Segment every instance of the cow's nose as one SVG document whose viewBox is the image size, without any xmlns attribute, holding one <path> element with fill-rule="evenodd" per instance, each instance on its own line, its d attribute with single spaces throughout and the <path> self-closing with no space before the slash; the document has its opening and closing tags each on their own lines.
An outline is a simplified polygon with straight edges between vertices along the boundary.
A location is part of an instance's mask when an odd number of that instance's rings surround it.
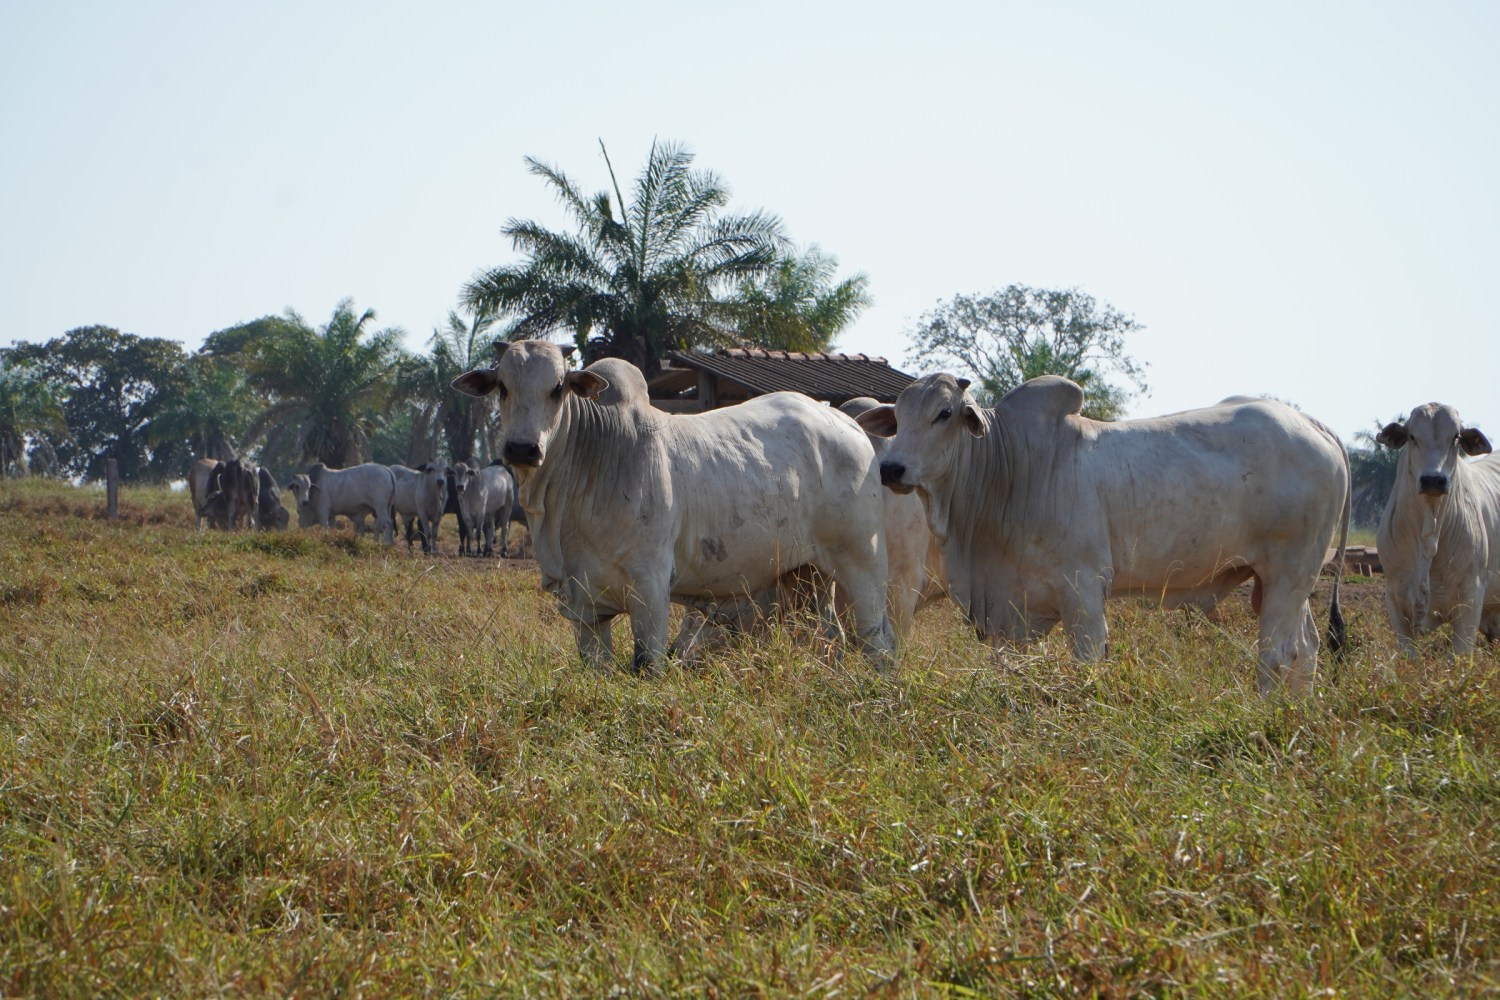
<svg viewBox="0 0 1500 1000">
<path fill-rule="evenodd" d="M 1448 476 L 1440 474 L 1435 475 L 1422 475 L 1419 479 L 1420 492 L 1425 495 L 1442 496 L 1447 494 L 1449 485 Z"/>
<path fill-rule="evenodd" d="M 534 467 L 540 464 L 542 457 L 541 447 L 535 443 L 526 443 L 506 442 L 503 448 L 503 456 L 507 464 L 528 467 Z"/>
<path fill-rule="evenodd" d="M 882 462 L 880 468 L 882 485 L 901 485 L 906 469 L 904 464 L 891 462 Z"/>
</svg>

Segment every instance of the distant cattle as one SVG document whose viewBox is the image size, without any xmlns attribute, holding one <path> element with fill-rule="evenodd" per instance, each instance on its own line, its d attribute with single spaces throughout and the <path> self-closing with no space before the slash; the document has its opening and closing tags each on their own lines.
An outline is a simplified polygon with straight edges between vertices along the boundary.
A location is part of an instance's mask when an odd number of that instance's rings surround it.
<svg viewBox="0 0 1500 1000">
<path fill-rule="evenodd" d="M 885 526 L 890 582 L 889 604 L 892 624 L 898 637 L 906 636 L 917 610 L 946 596 L 946 585 L 943 578 L 941 545 L 929 529 L 921 499 L 913 494 L 900 494 L 887 490 L 885 494 Z M 857 397 L 840 405 L 839 409 L 853 418 L 882 404 L 872 397 Z M 870 439 L 878 461 L 883 460 L 890 447 L 889 439 L 871 435 Z"/>
<path fill-rule="evenodd" d="M 484 510 L 480 525 L 483 536 L 483 555 L 487 558 L 496 554 L 495 543 L 497 530 L 500 538 L 499 555 L 503 558 L 509 555 L 509 528 L 517 500 L 517 491 L 515 481 L 510 470 L 497 460 L 479 471 L 484 484 Z"/>
<path fill-rule="evenodd" d="M 414 469 L 394 464 L 390 468 L 395 478 L 394 504 L 395 513 L 405 519 L 407 544 L 410 550 L 413 539 L 412 525 L 416 522 L 424 554 L 436 552 L 437 532 L 447 498 L 447 465 L 428 462 Z"/>
<path fill-rule="evenodd" d="M 257 526 L 263 530 L 285 530 L 289 522 L 289 513 L 283 505 L 278 485 L 272 473 L 266 467 L 257 467 L 257 475 L 259 486 L 257 514 Z"/>
<path fill-rule="evenodd" d="M 1255 582 L 1251 599 L 1260 617 L 1258 687 L 1264 694 L 1282 686 L 1306 690 L 1315 672 L 1318 637 L 1309 604 L 1329 541 L 1342 525 L 1339 549 L 1347 539 L 1350 491 L 1347 453 L 1334 433 L 1291 407 L 1270 400 L 1234 397 L 1214 406 L 1153 419 L 1101 422 L 1082 417 L 1083 389 L 1066 379 L 1051 375 L 1033 379 L 1007 394 L 993 407 L 982 407 L 966 392 L 967 380 L 930 374 L 904 389 L 894 406 L 877 407 L 860 416 L 861 426 L 894 440 L 882 464 L 882 479 L 891 489 L 921 495 L 929 526 L 941 542 L 950 593 L 980 634 L 994 642 L 1034 640 L 1062 623 L 1079 658 L 1098 659 L 1106 649 L 1105 600 L 1129 594 L 1169 606 L 1194 605 L 1211 608 L 1247 579 Z M 1330 645 L 1339 648 L 1344 630 L 1335 579 L 1330 610 Z"/>
<path fill-rule="evenodd" d="M 218 483 L 224 463 L 208 458 L 200 458 L 194 464 L 187 476 L 190 496 L 194 511 L 194 527 L 200 531 L 207 527 L 223 529 L 228 528 L 227 505 Z"/>
<path fill-rule="evenodd" d="M 230 529 L 236 529 L 242 526 L 253 529 L 256 524 L 260 482 L 256 467 L 237 458 L 221 464 L 214 481 L 216 488 L 210 491 L 207 500 L 213 500 L 222 497 L 225 505 L 227 522 Z"/>
<path fill-rule="evenodd" d="M 611 624 L 620 613 L 630 615 L 637 669 L 656 670 L 667 649 L 668 605 L 672 600 L 713 615 L 720 605 L 740 603 L 769 590 L 783 574 L 813 567 L 835 582 L 861 646 L 878 665 L 893 665 L 893 639 L 885 608 L 886 558 L 879 473 L 870 442 L 848 418 L 797 393 L 771 393 L 730 408 L 673 417 L 652 408 L 640 370 L 612 358 L 570 373 L 558 346 L 541 340 L 498 345 L 495 369 L 470 371 L 453 382 L 455 387 L 474 396 L 500 391 L 503 458 L 515 471 L 545 589 L 557 596 L 585 661 L 601 667 L 612 661 Z"/>
<path fill-rule="evenodd" d="M 1453 651 L 1464 657 L 1473 652 L 1480 631 L 1492 642 L 1500 638 L 1500 458 L 1491 455 L 1491 444 L 1479 429 L 1465 426 L 1454 407 L 1431 402 L 1414 410 L 1405 423 L 1389 423 L 1377 436 L 1378 443 L 1399 451 L 1395 483 L 1378 529 L 1377 544 L 1385 576 L 1385 607 L 1403 653 L 1410 659 L 1418 655 L 1415 638 L 1451 622 Z M 1471 463 L 1464 457 L 1490 456 Z"/>
<path fill-rule="evenodd" d="M 395 489 L 395 477 L 387 466 L 374 463 L 367 463 L 346 469 L 331 469 L 319 462 L 307 473 L 293 476 L 287 486 L 297 497 L 299 527 L 331 526 L 335 516 L 349 517 L 360 535 L 365 531 L 363 519 L 367 514 L 374 517 L 374 531 L 388 544 L 393 543 L 393 497 Z"/>
</svg>

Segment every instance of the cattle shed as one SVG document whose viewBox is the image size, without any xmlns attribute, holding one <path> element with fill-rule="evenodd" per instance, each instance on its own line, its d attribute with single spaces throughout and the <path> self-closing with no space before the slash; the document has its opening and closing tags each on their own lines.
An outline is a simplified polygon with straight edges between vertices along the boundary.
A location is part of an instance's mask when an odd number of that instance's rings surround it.
<svg viewBox="0 0 1500 1000">
<path fill-rule="evenodd" d="M 670 352 L 667 366 L 649 382 L 652 406 L 672 413 L 700 412 L 745 401 L 749 398 L 776 391 L 798 391 L 835 407 L 855 397 L 869 396 L 888 404 L 915 378 L 890 366 L 886 359 L 863 354 L 811 353 L 753 348 L 723 348 L 713 351 Z"/>
</svg>

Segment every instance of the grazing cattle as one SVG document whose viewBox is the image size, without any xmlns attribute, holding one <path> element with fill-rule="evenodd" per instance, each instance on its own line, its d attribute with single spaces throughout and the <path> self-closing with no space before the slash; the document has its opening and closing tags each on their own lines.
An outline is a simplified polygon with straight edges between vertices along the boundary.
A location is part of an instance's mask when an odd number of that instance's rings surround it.
<svg viewBox="0 0 1500 1000">
<path fill-rule="evenodd" d="M 912 493 L 900 494 L 887 490 L 884 497 L 885 511 L 884 523 L 889 567 L 889 606 L 892 624 L 898 638 L 904 637 L 910 628 L 917 610 L 946 596 L 942 565 L 941 545 L 929 529 L 921 499 Z M 882 404 L 872 397 L 857 397 L 840 405 L 839 409 L 853 418 Z M 889 439 L 871 435 L 870 439 L 878 461 L 883 461 L 890 447 Z"/>
<path fill-rule="evenodd" d="M 894 440 L 882 464 L 882 479 L 892 490 L 920 494 L 932 532 L 941 540 L 949 592 L 983 638 L 1026 643 L 1063 624 L 1077 657 L 1094 660 L 1106 652 L 1105 598 L 1132 594 L 1172 607 L 1188 604 L 1211 608 L 1235 587 L 1253 578 L 1252 602 L 1260 616 L 1258 687 L 1265 694 L 1283 685 L 1305 691 L 1314 675 L 1319 635 L 1308 603 L 1323 564 L 1325 551 L 1342 518 L 1341 552 L 1347 539 L 1350 493 L 1347 455 L 1336 434 L 1279 401 L 1236 397 L 1207 408 L 1151 419 L 1103 422 L 1082 417 L 1083 389 L 1057 375 L 1033 379 L 1009 393 L 992 408 L 980 407 L 966 391 L 967 382 L 942 373 L 924 377 L 903 390 L 895 405 L 875 408 L 858 418 L 863 427 Z M 1337 651 L 1344 642 L 1336 578 L 1330 610 L 1330 646 Z"/>
<path fill-rule="evenodd" d="M 483 555 L 488 558 L 496 554 L 494 545 L 497 528 L 500 534 L 500 556 L 504 559 L 509 553 L 509 528 L 512 514 L 517 501 L 517 489 L 511 472 L 503 463 L 496 461 L 480 469 L 479 478 L 483 480 L 485 501 L 480 526 L 484 536 Z"/>
<path fill-rule="evenodd" d="M 227 507 L 225 499 L 219 487 L 219 481 L 223 468 L 223 463 L 209 458 L 200 458 L 194 464 L 187 476 L 190 495 L 194 510 L 194 527 L 200 531 L 207 527 L 223 529 L 228 527 Z"/>
<path fill-rule="evenodd" d="M 222 464 L 214 480 L 216 488 L 211 490 L 206 499 L 211 501 L 222 497 L 225 507 L 228 526 L 231 530 L 239 528 L 242 523 L 249 528 L 255 528 L 259 496 L 259 479 L 255 466 L 246 463 L 237 457 Z"/>
<path fill-rule="evenodd" d="M 1418 655 L 1415 638 L 1451 622 L 1453 651 L 1465 657 L 1473 652 L 1480 630 L 1491 642 L 1500 639 L 1500 457 L 1468 462 L 1462 456 L 1490 455 L 1491 445 L 1480 430 L 1465 426 L 1453 406 L 1430 403 L 1415 409 L 1405 423 L 1390 423 L 1376 437 L 1377 442 L 1400 452 L 1394 485 L 1378 528 L 1377 545 L 1385 577 L 1385 607 L 1403 653 L 1410 659 Z"/>
<path fill-rule="evenodd" d="M 447 467 L 441 464 L 426 463 L 414 469 L 399 465 L 389 467 L 395 479 L 394 503 L 395 513 L 405 519 L 407 543 L 410 550 L 413 540 L 413 520 L 417 523 L 423 553 L 436 553 L 437 531 L 447 498 Z"/>
<path fill-rule="evenodd" d="M 293 476 L 287 486 L 297 497 L 299 527 L 317 526 L 330 527 L 335 516 L 348 516 L 354 524 L 357 535 L 365 532 L 364 515 L 373 515 L 374 529 L 388 545 L 393 543 L 392 505 L 395 488 L 395 477 L 387 466 L 374 463 L 367 463 L 345 469 L 330 469 L 320 462 L 307 473 Z"/>
<path fill-rule="evenodd" d="M 256 524 L 263 530 L 285 530 L 289 523 L 289 513 L 282 504 L 279 487 L 272 473 L 266 467 L 257 467 L 257 476 L 259 487 Z"/>
<path fill-rule="evenodd" d="M 691 415 L 671 416 L 651 407 L 641 371 L 615 358 L 570 373 L 557 345 L 539 340 L 497 345 L 497 367 L 467 372 L 453 386 L 474 396 L 499 391 L 504 459 L 514 470 L 546 590 L 557 596 L 585 661 L 602 668 L 612 660 L 611 625 L 619 614 L 630 615 L 637 669 L 656 671 L 666 653 L 669 602 L 676 601 L 711 615 L 723 604 L 736 605 L 771 589 L 783 574 L 813 567 L 834 582 L 862 649 L 880 666 L 893 666 L 893 639 L 885 609 L 886 561 L 878 467 L 869 441 L 848 418 L 797 393 L 772 393 L 729 408 Z"/>
<path fill-rule="evenodd" d="M 465 477 L 458 475 L 457 470 L 462 469 L 467 471 L 468 467 L 465 462 L 459 462 L 446 468 L 445 477 L 447 489 L 443 515 L 451 513 L 455 516 L 459 534 L 459 550 L 461 554 L 467 548 L 468 532 L 459 502 L 461 493 L 460 488 L 461 482 Z M 441 521 L 434 528 L 435 535 L 439 529 Z"/>
<path fill-rule="evenodd" d="M 458 521 L 460 528 L 459 555 L 480 555 L 481 541 L 488 502 L 487 481 L 480 473 L 481 469 L 461 462 L 453 466 L 453 487 L 457 492 Z"/>
</svg>

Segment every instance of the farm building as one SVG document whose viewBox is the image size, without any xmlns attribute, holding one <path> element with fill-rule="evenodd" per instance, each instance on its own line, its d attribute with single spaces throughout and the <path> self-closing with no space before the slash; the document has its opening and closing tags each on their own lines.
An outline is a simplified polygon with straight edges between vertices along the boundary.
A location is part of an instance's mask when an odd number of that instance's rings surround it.
<svg viewBox="0 0 1500 1000">
<path fill-rule="evenodd" d="M 780 390 L 798 391 L 834 406 L 856 397 L 869 396 L 889 404 L 915 378 L 890 366 L 886 359 L 863 354 L 809 353 L 751 348 L 727 348 L 709 352 L 670 352 L 667 367 L 649 381 L 651 404 L 665 411 L 679 413 L 700 412 L 744 401 L 752 397 Z"/>
</svg>

